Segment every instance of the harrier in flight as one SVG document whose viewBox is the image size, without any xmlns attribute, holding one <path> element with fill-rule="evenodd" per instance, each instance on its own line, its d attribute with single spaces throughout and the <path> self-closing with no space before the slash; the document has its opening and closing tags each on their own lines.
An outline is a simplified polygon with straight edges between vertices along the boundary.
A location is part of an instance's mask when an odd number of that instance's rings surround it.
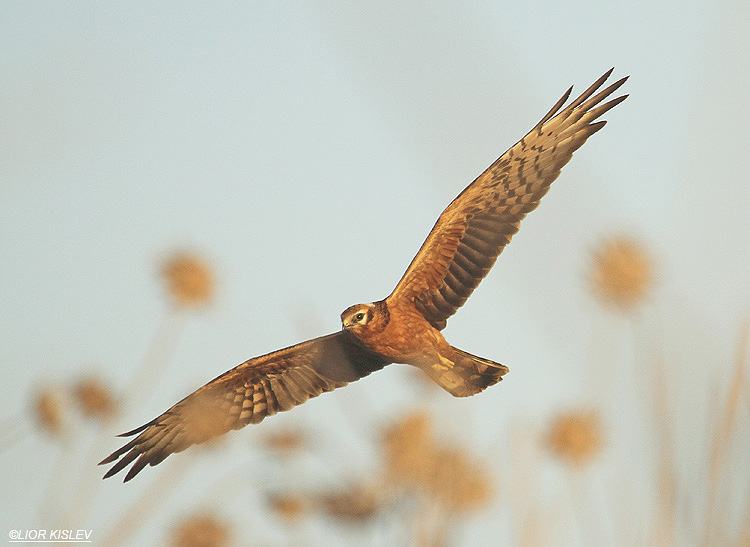
<svg viewBox="0 0 750 547">
<path fill-rule="evenodd" d="M 171 454 L 301 404 L 308 399 L 355 381 L 394 362 L 417 366 L 454 397 L 471 396 L 500 381 L 508 369 L 503 365 L 450 346 L 441 333 L 448 319 L 465 303 L 519 228 L 521 220 L 537 206 L 572 154 L 607 123 L 597 119 L 628 97 L 624 95 L 605 102 L 628 78 L 624 78 L 599 91 L 613 70 L 609 70 L 566 107 L 572 86 L 527 135 L 515 144 L 457 196 L 441 215 L 392 293 L 382 301 L 351 306 L 341 314 L 342 330 L 246 361 L 204 385 L 152 421 L 121 436 L 137 436 L 100 463 L 116 463 L 104 474 L 106 479 L 133 463 L 124 480 L 129 481 L 147 465 L 155 466 Z"/>
</svg>

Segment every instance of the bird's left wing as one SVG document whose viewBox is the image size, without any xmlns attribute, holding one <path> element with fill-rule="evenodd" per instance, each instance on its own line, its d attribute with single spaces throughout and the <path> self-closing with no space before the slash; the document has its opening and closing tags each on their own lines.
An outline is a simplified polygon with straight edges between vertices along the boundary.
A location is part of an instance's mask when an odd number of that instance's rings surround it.
<svg viewBox="0 0 750 547">
<path fill-rule="evenodd" d="M 292 408 L 321 393 L 341 387 L 389 364 L 388 360 L 363 348 L 349 332 L 342 331 L 318 338 L 250 360 L 221 375 L 188 396 L 152 421 L 121 436 L 138 435 L 99 464 L 117 462 L 103 477 L 110 477 L 135 462 L 126 475 L 124 481 L 130 480 L 147 465 L 156 465 L 172 454 L 251 423 L 257 423 L 267 416 Z"/>
<path fill-rule="evenodd" d="M 454 314 L 487 274 L 497 258 L 519 228 L 520 223 L 527 213 L 535 209 L 575 150 L 582 146 L 586 139 L 607 123 L 596 119 L 628 97 L 624 95 L 601 104 L 628 79 L 624 77 L 603 90 L 598 91 L 611 73 L 610 69 L 568 106 L 563 107 L 571 92 L 572 87 L 529 133 L 500 157 L 460 194 L 443 212 L 400 281 L 389 298 L 411 303 L 437 330 L 445 327 L 447 318 Z"/>
</svg>

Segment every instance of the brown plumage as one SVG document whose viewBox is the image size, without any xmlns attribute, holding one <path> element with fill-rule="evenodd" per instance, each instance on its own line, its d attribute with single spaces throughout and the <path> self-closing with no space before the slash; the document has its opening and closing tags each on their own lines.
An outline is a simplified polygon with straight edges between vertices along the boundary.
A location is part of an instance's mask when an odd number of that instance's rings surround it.
<svg viewBox="0 0 750 547">
<path fill-rule="evenodd" d="M 416 365 L 454 396 L 470 396 L 498 382 L 509 369 L 501 364 L 469 354 L 450 345 L 440 333 L 447 321 L 465 302 L 519 228 L 521 220 L 536 207 L 560 171 L 586 139 L 605 125 L 606 121 L 594 121 L 626 98 L 627 94 L 602 103 L 628 79 L 623 78 L 603 90 L 598 91 L 611 73 L 611 69 L 564 109 L 572 87 L 525 137 L 513 146 L 477 178 L 445 209 L 393 292 L 383 301 L 352 306 L 342 313 L 342 331 L 249 360 L 206 384 L 152 421 L 121 436 L 138 435 L 100 463 L 116 463 L 105 475 L 105 479 L 135 462 L 123 480 L 128 481 L 147 465 L 156 465 L 171 454 L 292 407 L 324 392 L 341 387 L 395 362 Z"/>
</svg>

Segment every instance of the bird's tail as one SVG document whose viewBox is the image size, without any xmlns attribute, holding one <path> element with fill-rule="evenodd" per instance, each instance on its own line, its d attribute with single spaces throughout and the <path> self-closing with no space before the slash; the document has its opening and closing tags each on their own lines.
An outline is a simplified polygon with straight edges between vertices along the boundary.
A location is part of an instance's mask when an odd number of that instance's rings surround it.
<svg viewBox="0 0 750 547">
<path fill-rule="evenodd" d="M 441 355 L 438 363 L 420 367 L 439 385 L 454 396 L 459 397 L 471 396 L 500 381 L 503 375 L 507 373 L 509 369 L 505 366 L 490 360 L 475 356 L 451 346 L 452 351 L 450 355 Z"/>
</svg>

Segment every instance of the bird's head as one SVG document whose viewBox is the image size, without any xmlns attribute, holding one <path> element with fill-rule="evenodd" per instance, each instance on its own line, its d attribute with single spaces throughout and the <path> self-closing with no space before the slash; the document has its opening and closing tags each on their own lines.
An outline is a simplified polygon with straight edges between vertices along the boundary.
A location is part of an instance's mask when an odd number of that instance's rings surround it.
<svg viewBox="0 0 750 547">
<path fill-rule="evenodd" d="M 384 301 L 374 303 L 358 304 L 347 308 L 341 315 L 342 327 L 346 330 L 350 330 L 354 332 L 382 328 L 386 325 L 389 319 L 389 314 Z"/>
<path fill-rule="evenodd" d="M 360 329 L 367 326 L 373 319 L 375 305 L 371 303 L 369 304 L 357 304 L 346 309 L 341 315 L 342 327 L 345 329 L 353 330 Z"/>
</svg>

